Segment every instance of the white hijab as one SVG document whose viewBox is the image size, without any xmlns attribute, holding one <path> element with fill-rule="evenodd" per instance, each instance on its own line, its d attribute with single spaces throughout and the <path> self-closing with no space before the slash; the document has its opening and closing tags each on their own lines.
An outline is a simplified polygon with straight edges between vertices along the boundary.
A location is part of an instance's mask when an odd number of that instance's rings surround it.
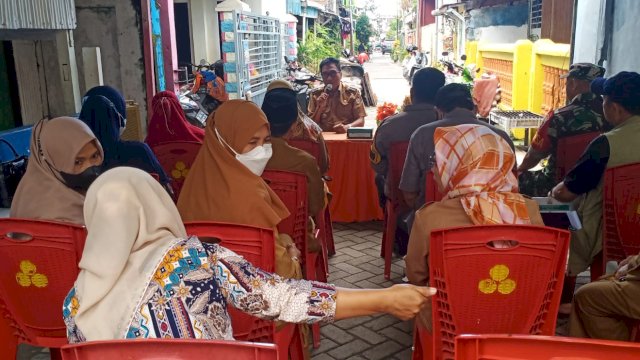
<svg viewBox="0 0 640 360">
<path fill-rule="evenodd" d="M 180 216 L 172 200 L 158 182 L 142 170 L 126 167 L 118 167 L 104 173 L 91 186 L 86 194 L 84 216 L 88 234 L 82 258 L 79 265 L 80 271 L 75 284 L 76 292 L 80 306 L 74 319 L 77 326 L 88 341 L 125 338 L 134 314 L 154 273 L 167 252 L 179 241 L 186 238 L 186 232 Z"/>
</svg>

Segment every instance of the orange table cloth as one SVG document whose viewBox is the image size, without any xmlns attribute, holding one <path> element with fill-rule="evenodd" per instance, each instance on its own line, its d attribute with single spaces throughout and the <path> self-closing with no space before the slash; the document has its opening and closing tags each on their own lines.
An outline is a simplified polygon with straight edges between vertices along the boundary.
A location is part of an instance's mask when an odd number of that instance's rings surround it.
<svg viewBox="0 0 640 360">
<path fill-rule="evenodd" d="M 333 180 L 328 182 L 328 186 L 333 195 L 330 205 L 330 210 L 332 221 L 341 222 L 359 222 L 383 219 L 383 212 L 379 205 L 378 197 L 373 170 L 370 165 L 369 155 L 373 139 L 347 139 L 346 134 L 340 134 L 325 132 L 323 134 L 330 157 L 330 167 L 328 174 Z"/>
</svg>

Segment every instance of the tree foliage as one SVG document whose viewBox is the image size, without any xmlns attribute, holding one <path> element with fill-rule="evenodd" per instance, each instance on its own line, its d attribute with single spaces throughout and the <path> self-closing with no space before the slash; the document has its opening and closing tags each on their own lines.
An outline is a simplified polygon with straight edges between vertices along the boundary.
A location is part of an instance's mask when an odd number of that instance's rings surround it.
<svg viewBox="0 0 640 360">
<path fill-rule="evenodd" d="M 300 43 L 298 49 L 298 57 L 301 63 L 313 72 L 317 72 L 320 62 L 327 57 L 338 57 L 342 48 L 340 41 L 340 31 L 335 29 L 334 27 L 326 27 L 318 24 L 314 27 L 315 31 L 309 30 L 306 36 L 306 40 L 304 44 Z"/>
<path fill-rule="evenodd" d="M 356 20 L 355 29 L 356 33 L 355 33 L 358 44 L 363 46 L 368 47 L 370 37 L 373 35 L 373 28 L 370 22 L 370 20 L 366 13 L 362 13 Z"/>
<path fill-rule="evenodd" d="M 389 28 L 386 34 L 386 39 L 389 40 L 394 40 L 398 38 L 398 31 L 399 25 L 400 23 L 398 19 L 392 19 L 389 25 Z"/>
</svg>

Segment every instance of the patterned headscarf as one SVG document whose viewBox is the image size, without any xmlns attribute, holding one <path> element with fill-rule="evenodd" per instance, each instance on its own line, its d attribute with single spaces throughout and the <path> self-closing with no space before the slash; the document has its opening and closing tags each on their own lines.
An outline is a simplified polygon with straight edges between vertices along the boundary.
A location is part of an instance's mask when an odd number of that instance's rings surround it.
<svg viewBox="0 0 640 360">
<path fill-rule="evenodd" d="M 518 192 L 517 180 L 512 172 L 516 157 L 507 142 L 489 128 L 481 125 L 460 125 L 453 127 L 443 127 L 435 129 L 434 138 L 436 163 L 441 182 L 445 188 L 446 198 L 460 198 L 464 209 L 474 224 L 531 224 L 524 198 Z"/>
</svg>

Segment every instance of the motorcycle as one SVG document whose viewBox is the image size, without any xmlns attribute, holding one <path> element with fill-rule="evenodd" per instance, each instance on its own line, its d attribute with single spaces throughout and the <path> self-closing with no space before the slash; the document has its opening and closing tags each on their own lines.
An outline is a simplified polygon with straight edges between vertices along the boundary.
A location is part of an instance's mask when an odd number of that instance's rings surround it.
<svg viewBox="0 0 640 360">
<path fill-rule="evenodd" d="M 209 94 L 216 85 L 216 74 L 214 70 L 217 64 L 209 64 L 202 60 L 199 65 L 187 64 L 195 69 L 193 80 L 193 84 L 187 84 L 181 87 L 177 97 L 188 121 L 193 125 L 204 128 L 206 124 L 206 118 L 220 106 L 221 102 Z"/>
<path fill-rule="evenodd" d="M 479 72 L 481 68 L 477 68 L 475 64 L 466 64 L 466 55 L 461 55 L 462 66 L 448 59 L 448 52 L 443 52 L 443 56 L 439 61 L 444 71 L 447 84 L 452 83 L 461 83 L 473 88 L 475 73 Z"/>
<path fill-rule="evenodd" d="M 403 64 L 403 77 L 408 81 L 411 86 L 414 73 L 421 69 L 428 66 L 429 62 L 428 56 L 429 52 L 416 52 L 416 54 L 410 58 L 407 62 Z"/>
<path fill-rule="evenodd" d="M 286 79 L 292 84 L 294 90 L 297 94 L 297 99 L 301 109 L 306 113 L 308 103 L 309 93 L 321 79 L 298 64 L 296 58 L 289 58 L 285 57 L 287 75 Z"/>
</svg>

